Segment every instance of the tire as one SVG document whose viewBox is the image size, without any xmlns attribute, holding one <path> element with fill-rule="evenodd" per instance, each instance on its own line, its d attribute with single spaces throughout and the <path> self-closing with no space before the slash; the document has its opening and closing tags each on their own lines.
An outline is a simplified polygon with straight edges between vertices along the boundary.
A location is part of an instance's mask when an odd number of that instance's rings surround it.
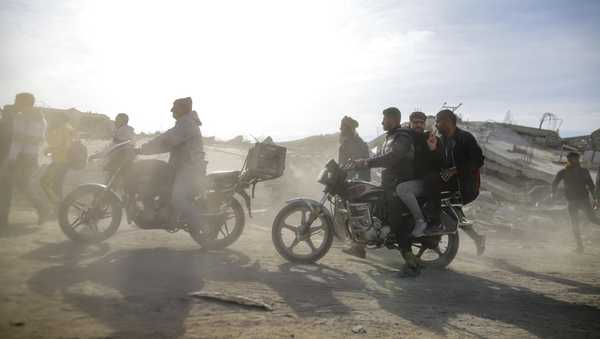
<svg viewBox="0 0 600 339">
<path fill-rule="evenodd" d="M 118 229 L 121 223 L 122 215 L 122 210 L 121 201 L 111 191 L 106 191 L 103 187 L 95 185 L 83 185 L 78 187 L 64 198 L 60 205 L 58 219 L 61 230 L 70 240 L 80 243 L 99 243 L 111 237 Z M 101 231 L 98 222 L 107 218 L 97 218 L 92 215 L 102 213 L 106 213 L 110 210 L 110 221 L 105 229 Z M 102 194 L 104 201 L 98 206 L 93 208 L 93 202 L 88 206 L 81 202 L 86 197 L 91 197 L 92 201 L 99 198 Z M 70 215 L 72 209 L 74 212 L 74 220 L 71 220 Z M 82 220 L 89 218 L 89 222 Z M 86 228 L 89 232 L 83 232 Z M 83 216 L 88 214 L 88 218 Z M 81 232 L 75 229 L 83 230 Z"/>
<path fill-rule="evenodd" d="M 441 251 L 441 255 L 437 254 L 437 258 L 430 260 L 424 260 L 418 253 L 414 253 L 414 249 L 416 246 L 431 245 L 441 242 L 437 237 L 428 237 L 421 240 L 417 242 L 413 241 L 411 248 L 414 254 L 421 259 L 421 264 L 426 268 L 443 269 L 450 265 L 456 256 L 458 252 L 460 243 L 458 231 L 454 233 L 438 236 L 442 241 L 444 237 L 447 237 L 447 246 L 445 251 Z M 428 251 L 435 251 L 428 249 Z M 439 250 L 439 243 L 438 248 Z"/>
<path fill-rule="evenodd" d="M 236 199 L 232 198 L 228 207 L 231 209 L 231 215 L 235 217 L 234 229 L 230 232 L 227 223 L 220 225 L 219 229 L 214 233 L 210 237 L 203 233 L 195 231 L 190 231 L 190 235 L 202 248 L 210 250 L 217 250 L 226 248 L 236 242 L 242 234 L 245 227 L 245 217 L 244 210 L 240 202 Z M 219 238 L 219 235 L 223 235 L 223 238 Z M 223 227 L 223 226 L 225 226 L 225 231 Z"/>
<path fill-rule="evenodd" d="M 290 225 L 285 223 L 288 218 L 296 213 L 300 212 L 302 220 L 302 215 L 306 216 L 310 214 L 310 210 L 306 204 L 300 200 L 287 205 L 276 215 L 272 228 L 272 241 L 278 253 L 284 258 L 292 263 L 303 264 L 313 264 L 322 258 L 330 250 L 334 236 L 333 224 L 326 215 L 322 214 L 315 221 L 319 220 L 321 225 L 317 227 L 310 227 L 310 230 L 314 230 L 308 238 L 310 242 L 306 240 L 298 240 L 298 233 L 290 229 Z M 294 253 L 294 247 L 303 242 L 310 248 L 311 253 L 306 255 Z M 290 247 L 286 246 L 282 232 L 284 229 L 288 229 L 295 237 Z M 318 248 L 312 242 L 313 235 L 322 230 L 323 240 Z M 299 227 L 291 227 L 297 230 Z"/>
</svg>

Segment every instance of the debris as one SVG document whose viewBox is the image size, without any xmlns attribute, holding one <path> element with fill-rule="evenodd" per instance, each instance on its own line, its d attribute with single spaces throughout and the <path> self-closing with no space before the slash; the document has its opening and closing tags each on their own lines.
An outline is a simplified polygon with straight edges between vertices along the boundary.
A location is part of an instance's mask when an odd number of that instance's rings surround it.
<svg viewBox="0 0 600 339">
<path fill-rule="evenodd" d="M 357 325 L 357 326 L 352 327 L 352 332 L 356 334 L 365 334 L 367 333 L 366 329 L 362 326 L 361 325 Z"/>
<path fill-rule="evenodd" d="M 238 304 L 239 305 L 258 308 L 263 309 L 269 311 L 273 310 L 272 306 L 266 303 L 259 300 L 254 299 L 243 296 L 235 295 L 229 295 L 219 292 L 195 292 L 190 294 L 190 296 L 197 298 L 209 299 L 214 300 L 230 303 Z"/>
<path fill-rule="evenodd" d="M 10 324 L 11 326 L 16 327 L 22 327 L 26 324 L 24 322 L 20 321 L 11 321 Z"/>
</svg>

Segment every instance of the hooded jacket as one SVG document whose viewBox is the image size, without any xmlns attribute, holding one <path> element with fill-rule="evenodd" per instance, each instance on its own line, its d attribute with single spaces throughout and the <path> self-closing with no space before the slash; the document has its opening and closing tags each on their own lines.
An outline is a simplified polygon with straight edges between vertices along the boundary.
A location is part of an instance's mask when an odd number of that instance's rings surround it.
<svg viewBox="0 0 600 339">
<path fill-rule="evenodd" d="M 206 171 L 206 166 L 205 155 L 203 147 L 202 135 L 200 129 L 201 123 L 195 110 L 180 117 L 176 121 L 175 126 L 152 140 L 141 146 L 140 150 L 140 154 L 147 155 L 170 152 L 169 163 L 176 171 L 182 168 L 188 166 L 198 167 L 199 171 Z"/>
</svg>

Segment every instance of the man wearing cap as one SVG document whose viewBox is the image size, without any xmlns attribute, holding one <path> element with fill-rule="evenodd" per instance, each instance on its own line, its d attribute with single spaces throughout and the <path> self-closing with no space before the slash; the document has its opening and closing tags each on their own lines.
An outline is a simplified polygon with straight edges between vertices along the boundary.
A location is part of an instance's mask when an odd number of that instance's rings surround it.
<svg viewBox="0 0 600 339">
<path fill-rule="evenodd" d="M 175 172 L 175 177 L 172 190 L 172 203 L 177 215 L 182 215 L 190 226 L 204 228 L 201 214 L 193 199 L 203 190 L 207 164 L 203 147 L 202 135 L 200 129 L 201 123 L 196 112 L 192 110 L 192 99 L 188 97 L 175 100 L 171 109 L 172 115 L 176 121 L 175 126 L 137 149 L 137 154 L 148 155 L 169 152 L 169 163 Z"/>
<path fill-rule="evenodd" d="M 583 211 L 591 222 L 600 225 L 600 221 L 595 214 L 590 201 L 590 194 L 597 204 L 599 197 L 595 196 L 595 187 L 589 171 L 580 165 L 580 154 L 571 151 L 567 156 L 567 163 L 566 167 L 557 173 L 552 186 L 552 197 L 556 195 L 557 188 L 561 181 L 564 181 L 565 192 L 565 196 L 568 202 L 568 209 L 576 242 L 576 253 L 583 253 L 584 250 L 580 232 L 579 221 L 579 210 Z"/>
<path fill-rule="evenodd" d="M 375 168 L 383 168 L 382 175 L 382 186 L 385 192 L 386 205 L 388 203 L 389 219 L 390 223 L 397 235 L 400 249 L 406 262 L 406 265 L 402 273 L 405 275 L 414 276 L 418 275 L 420 270 L 419 259 L 411 252 L 410 238 L 408 230 L 402 222 L 401 210 L 397 206 L 401 203 L 395 193 L 396 186 L 400 183 L 415 179 L 414 166 L 414 156 L 415 150 L 411 131 L 401 127 L 401 113 L 398 108 L 391 107 L 383 110 L 383 128 L 386 132 L 385 140 L 383 146 L 378 154 L 367 159 L 356 160 L 355 163 L 358 167 Z"/>
<path fill-rule="evenodd" d="M 358 134 L 356 130 L 359 124 L 356 120 L 348 116 L 344 116 L 341 122 L 340 129 L 340 145 L 338 155 L 338 163 L 342 165 L 350 160 L 365 159 L 369 157 L 369 149 L 367 144 Z M 353 178 L 357 177 L 361 180 L 367 181 L 371 180 L 370 170 L 366 168 L 351 171 L 347 174 L 349 178 Z"/>
</svg>

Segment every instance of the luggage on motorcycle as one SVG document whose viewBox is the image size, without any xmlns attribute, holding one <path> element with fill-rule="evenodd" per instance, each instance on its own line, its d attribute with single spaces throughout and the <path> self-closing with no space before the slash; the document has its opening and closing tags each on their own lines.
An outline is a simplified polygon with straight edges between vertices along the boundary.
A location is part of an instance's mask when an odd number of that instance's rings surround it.
<svg viewBox="0 0 600 339">
<path fill-rule="evenodd" d="M 282 176 L 285 168 L 286 148 L 277 145 L 266 143 L 256 143 L 249 151 L 246 160 L 246 172 L 248 176 L 260 180 L 270 180 Z"/>
<path fill-rule="evenodd" d="M 68 161 L 70 168 L 76 170 L 80 170 L 84 169 L 87 163 L 88 155 L 87 147 L 82 143 L 80 139 L 77 139 L 72 142 L 68 152 Z"/>
</svg>

